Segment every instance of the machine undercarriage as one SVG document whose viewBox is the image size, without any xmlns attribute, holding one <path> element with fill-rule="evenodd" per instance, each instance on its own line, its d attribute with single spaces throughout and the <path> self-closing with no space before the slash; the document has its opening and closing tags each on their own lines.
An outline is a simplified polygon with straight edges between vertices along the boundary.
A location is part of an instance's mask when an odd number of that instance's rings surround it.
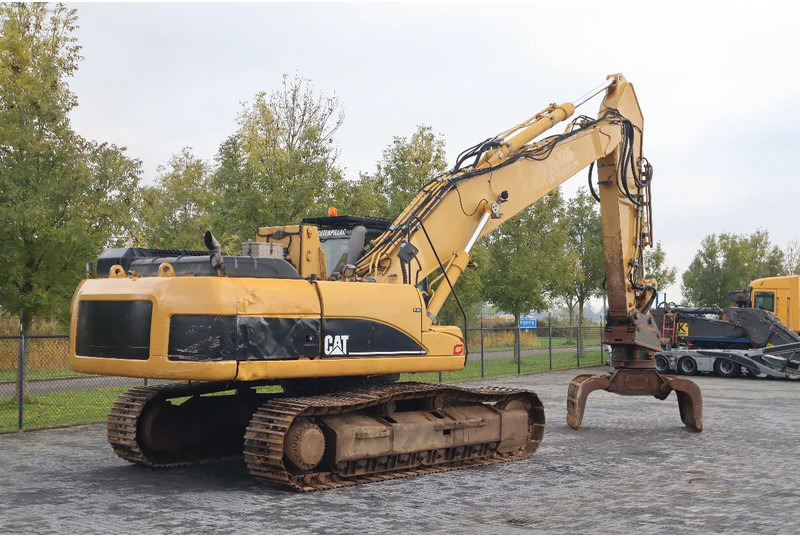
<svg viewBox="0 0 800 536">
<path fill-rule="evenodd" d="M 374 385 L 323 394 L 293 397 L 278 393 L 257 393 L 254 386 L 240 386 L 230 394 L 219 394 L 228 386 L 213 382 L 134 388 L 121 395 L 114 404 L 108 420 L 108 438 L 115 452 L 127 461 L 156 468 L 199 463 L 242 455 L 252 475 L 266 483 L 297 491 L 313 491 L 524 459 L 536 452 L 544 432 L 544 411 L 539 397 L 529 391 L 496 388 L 472 389 L 410 382 Z"/>
</svg>

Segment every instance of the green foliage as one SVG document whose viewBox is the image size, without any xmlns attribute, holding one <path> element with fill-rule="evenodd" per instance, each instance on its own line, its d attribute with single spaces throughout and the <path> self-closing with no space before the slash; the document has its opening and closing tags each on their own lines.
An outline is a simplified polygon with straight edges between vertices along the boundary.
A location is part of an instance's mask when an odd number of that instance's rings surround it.
<svg viewBox="0 0 800 536">
<path fill-rule="evenodd" d="M 559 188 L 548 194 L 497 229 L 489 237 L 488 248 L 491 260 L 491 266 L 482 278 L 486 298 L 501 310 L 509 312 L 517 318 L 533 309 L 546 310 L 554 290 L 567 272 L 567 266 L 564 257 L 555 253 L 563 250 L 566 246 L 567 235 L 562 216 L 565 205 Z"/>
<path fill-rule="evenodd" d="M 420 125 L 410 139 L 403 137 L 396 137 L 391 145 L 384 150 L 383 157 L 379 163 L 376 176 L 380 184 L 384 185 L 387 196 L 387 212 L 385 217 L 393 219 L 408 205 L 425 183 L 446 169 L 445 143 L 443 138 L 435 135 L 430 126 Z"/>
<path fill-rule="evenodd" d="M 341 184 L 337 192 L 337 204 L 344 213 L 393 219 L 408 205 L 425 183 L 446 169 L 445 142 L 443 137 L 435 135 L 430 126 L 420 125 L 410 138 L 397 136 L 384 151 L 375 174 L 362 174 L 358 180 Z"/>
<path fill-rule="evenodd" d="M 567 205 L 565 221 L 567 239 L 564 245 L 563 256 L 567 264 L 565 277 L 557 279 L 556 294 L 564 303 L 570 315 L 570 324 L 573 324 L 577 307 L 578 326 L 582 323 L 584 306 L 590 297 L 600 295 L 605 274 L 605 266 L 603 254 L 602 223 L 598 204 L 585 188 L 581 187 L 574 198 L 570 199 Z"/>
<path fill-rule="evenodd" d="M 359 179 L 354 181 L 342 180 L 337 186 L 334 192 L 335 201 L 333 203 L 341 215 L 349 215 L 385 218 L 394 217 L 389 214 L 387 199 L 384 192 L 385 185 L 374 175 L 361 173 Z"/>
<path fill-rule="evenodd" d="M 461 276 L 455 286 L 456 293 L 465 311 L 467 318 L 467 327 L 471 328 L 480 327 L 482 309 L 484 302 L 484 278 L 491 264 L 490 254 L 485 244 L 482 240 L 471 250 L 471 259 L 475 266 L 468 268 Z M 457 325 L 463 328 L 463 316 L 452 293 L 450 293 L 438 315 L 439 324 L 448 325 Z"/>
<path fill-rule="evenodd" d="M 138 242 L 149 247 L 177 249 L 203 249 L 203 234 L 210 224 L 212 194 L 210 189 L 211 181 L 211 169 L 206 163 L 192 154 L 190 148 L 186 147 L 178 154 L 172 156 L 167 167 L 160 166 L 156 185 L 143 188 L 141 192 L 140 215 L 141 230 Z"/>
<path fill-rule="evenodd" d="M 343 179 L 336 163 L 337 154 L 332 139 L 344 119 L 337 97 L 316 96 L 308 80 L 299 77 L 289 78 L 284 76 L 282 90 L 269 94 L 259 93 L 252 104 L 246 105 L 239 119 L 239 129 L 221 144 L 217 157 L 218 167 L 211 182 L 215 195 L 210 223 L 225 249 L 236 251 L 241 247 L 241 242 L 253 239 L 256 227 L 260 222 L 275 225 L 295 224 L 305 217 L 324 215 Z"/>
<path fill-rule="evenodd" d="M 677 275 L 677 268 L 666 265 L 666 254 L 663 249 L 661 241 L 658 241 L 655 246 L 644 251 L 643 257 L 644 269 L 644 279 L 652 278 L 657 280 L 659 289 L 665 288 L 675 283 Z"/>
<path fill-rule="evenodd" d="M 71 128 L 68 114 L 77 104 L 76 96 L 69 90 L 67 80 L 77 69 L 80 48 L 72 34 L 76 28 L 76 13 L 60 5 L 51 8 L 44 4 L 5 4 L 0 7 L 2 34 L 0 41 L 0 244 L 0 304 L 6 311 L 21 311 L 26 332 L 34 316 L 67 318 L 69 300 L 83 271 L 85 261 L 93 259 L 102 248 L 125 239 L 140 170 L 139 163 L 126 157 L 117 146 L 83 140 Z"/>
<path fill-rule="evenodd" d="M 746 287 L 751 281 L 758 278 L 781 275 L 783 271 L 784 254 L 778 247 L 771 244 L 767 231 L 758 230 L 751 235 L 741 235 L 726 233 L 709 235 L 704 238 L 699 249 L 682 278 L 682 292 L 688 303 L 697 306 L 724 305 L 729 304 L 726 296 L 729 292 Z"/>
</svg>

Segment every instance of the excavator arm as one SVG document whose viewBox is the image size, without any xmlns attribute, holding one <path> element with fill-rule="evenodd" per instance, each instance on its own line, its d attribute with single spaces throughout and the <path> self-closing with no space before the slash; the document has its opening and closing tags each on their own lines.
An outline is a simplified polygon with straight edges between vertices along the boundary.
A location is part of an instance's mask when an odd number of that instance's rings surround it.
<svg viewBox="0 0 800 536">
<path fill-rule="evenodd" d="M 643 117 L 632 85 L 618 73 L 574 103 L 552 104 L 526 121 L 463 152 L 454 169 L 428 182 L 384 234 L 373 242 L 354 268 L 356 277 L 366 281 L 417 284 L 438 269 L 443 273 L 434 281 L 427 304 L 428 326 L 432 323 L 470 259 L 469 252 L 476 242 L 587 166 L 597 163 L 597 197 L 601 206 L 607 293 L 609 306 L 603 343 L 611 346 L 616 373 L 608 376 L 580 376 L 571 383 L 568 404 L 568 423 L 576 429 L 580 426 L 588 394 L 597 388 L 628 395 L 652 395 L 664 399 L 672 389 L 677 391 L 683 423 L 695 430 L 702 429 L 702 401 L 699 389 L 691 381 L 660 376 L 654 369 L 653 352 L 660 349 L 658 329 L 648 312 L 656 290 L 656 281 L 642 279 L 642 249 L 651 244 L 652 228 L 650 194 L 651 167 L 642 154 Z M 606 91 L 597 119 L 580 116 L 567 123 L 563 132 L 536 140 L 539 136 L 573 116 L 576 107 L 602 91 Z M 463 165 L 472 158 L 472 165 Z"/>
<path fill-rule="evenodd" d="M 477 164 L 445 173 L 425 185 L 415 198 L 393 223 L 390 229 L 376 240 L 357 264 L 356 271 L 360 277 L 381 282 L 400 282 L 416 284 L 436 270 L 445 266 L 450 283 L 454 283 L 466 265 L 469 251 L 475 243 L 593 162 L 598 162 L 600 189 L 611 314 L 626 320 L 630 309 L 646 310 L 653 295 L 654 285 L 639 281 L 642 248 L 650 243 L 650 207 L 645 173 L 640 173 L 642 116 L 632 87 L 621 75 L 615 75 L 593 93 L 609 88 L 597 119 L 581 116 L 568 123 L 564 132 L 536 141 L 532 139 L 573 115 L 575 107 L 572 103 L 550 106 L 520 125 L 478 145 L 473 151 Z M 435 316 L 451 289 L 444 277 L 433 291 L 428 306 L 428 312 Z"/>
</svg>

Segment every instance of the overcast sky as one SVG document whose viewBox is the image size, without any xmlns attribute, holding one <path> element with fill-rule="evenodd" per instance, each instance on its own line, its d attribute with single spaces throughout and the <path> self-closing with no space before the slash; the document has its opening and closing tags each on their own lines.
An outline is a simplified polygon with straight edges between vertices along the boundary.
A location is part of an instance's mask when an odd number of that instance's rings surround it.
<svg viewBox="0 0 800 536">
<path fill-rule="evenodd" d="M 445 138 L 449 164 L 461 150 L 530 116 L 552 102 L 572 101 L 605 80 L 607 74 L 621 72 L 634 84 L 645 119 L 644 153 L 653 165 L 654 236 L 664 244 L 668 263 L 684 272 L 706 234 L 723 232 L 750 233 L 763 228 L 781 248 L 800 235 L 800 164 L 798 160 L 800 101 L 800 9 L 787 2 L 545 2 L 528 3 L 284 4 L 72 4 L 78 11 L 83 60 L 71 86 L 81 103 L 72 116 L 74 129 L 84 137 L 128 147 L 128 155 L 142 160 L 145 180 L 152 181 L 171 155 L 188 145 L 198 157 L 212 161 L 221 142 L 235 131 L 237 114 L 257 92 L 279 90 L 283 73 L 308 77 L 319 94 L 339 96 L 346 119 L 336 138 L 342 164 L 349 178 L 371 171 L 394 136 L 409 136 L 423 123 Z M 568 196 L 587 181 L 583 171 L 564 186 Z M 599 104 L 595 99 L 578 112 L 594 115 Z M 669 300 L 679 301 L 679 284 L 667 289 Z"/>
</svg>

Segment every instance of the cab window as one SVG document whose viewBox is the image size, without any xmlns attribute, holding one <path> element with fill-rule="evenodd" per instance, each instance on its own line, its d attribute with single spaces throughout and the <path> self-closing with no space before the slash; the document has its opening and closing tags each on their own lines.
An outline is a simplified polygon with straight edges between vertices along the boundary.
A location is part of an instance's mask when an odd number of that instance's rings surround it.
<svg viewBox="0 0 800 536">
<path fill-rule="evenodd" d="M 775 296 L 773 292 L 756 292 L 754 295 L 754 307 L 758 309 L 766 310 L 774 313 L 774 308 Z"/>
<path fill-rule="evenodd" d="M 335 271 L 341 271 L 345 265 L 349 246 L 350 238 L 349 234 L 344 236 L 332 238 L 321 238 L 321 247 L 325 253 L 327 266 L 328 278 Z"/>
</svg>

